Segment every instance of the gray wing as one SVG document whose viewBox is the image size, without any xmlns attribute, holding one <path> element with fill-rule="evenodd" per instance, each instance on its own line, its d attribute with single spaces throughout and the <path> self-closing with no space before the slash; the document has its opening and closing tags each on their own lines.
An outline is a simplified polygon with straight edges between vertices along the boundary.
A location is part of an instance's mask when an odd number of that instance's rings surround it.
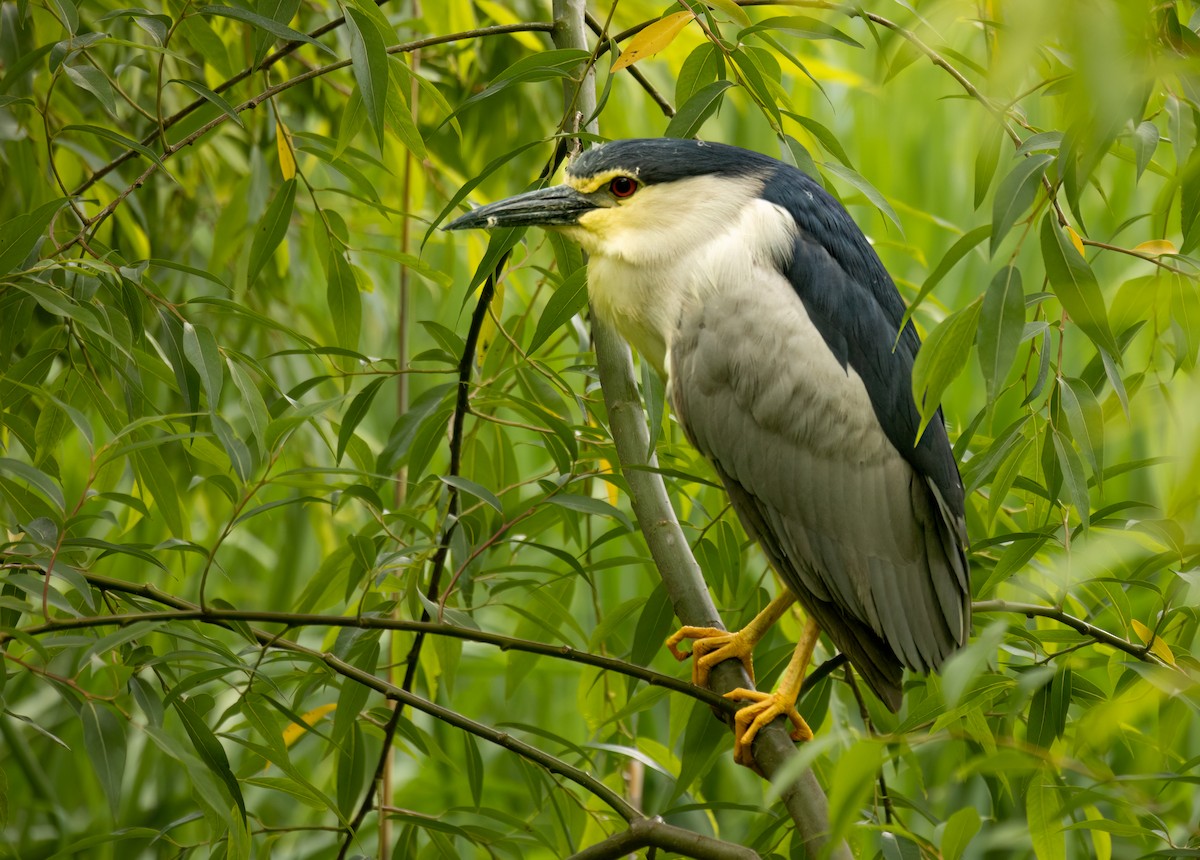
<svg viewBox="0 0 1200 860">
<path fill-rule="evenodd" d="M 788 279 L 769 263 L 758 262 L 751 277 L 713 285 L 703 300 L 685 307 L 670 349 L 670 396 L 680 422 L 694 445 L 714 464 L 746 529 L 757 538 L 784 581 L 877 693 L 894 710 L 900 704 L 902 666 L 922 671 L 938 667 L 966 638 L 969 615 L 969 586 L 958 518 L 949 510 L 935 482 L 916 472 L 882 429 L 862 379 L 831 352 Z"/>
</svg>

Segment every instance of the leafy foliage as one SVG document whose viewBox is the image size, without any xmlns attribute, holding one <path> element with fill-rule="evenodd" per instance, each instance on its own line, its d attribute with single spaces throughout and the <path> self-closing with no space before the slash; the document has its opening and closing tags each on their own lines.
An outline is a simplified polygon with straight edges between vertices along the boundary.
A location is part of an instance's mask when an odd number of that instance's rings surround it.
<svg viewBox="0 0 1200 860">
<path fill-rule="evenodd" d="M 681 677 L 661 649 L 672 611 L 631 515 L 589 349 L 580 252 L 543 233 L 444 237 L 435 228 L 460 206 L 518 192 L 541 177 L 582 120 L 571 106 L 582 62 L 596 71 L 604 136 L 702 135 L 777 154 L 814 174 L 845 201 L 889 266 L 926 338 L 913 391 L 927 420 L 942 408 L 964 468 L 977 610 L 973 641 L 938 677 L 911 677 L 899 716 L 861 698 L 841 670 L 810 686 L 802 708 L 818 737 L 799 754 L 829 792 L 831 826 L 865 856 L 1167 857 L 1196 855 L 1198 576 L 1200 272 L 1200 50 L 1195 2 L 1095 0 L 1040 4 L 941 2 L 775 9 L 731 2 L 593 3 L 594 53 L 552 48 L 544 3 L 476 0 L 211 5 L 0 2 L 0 612 L 4 850 L 13 857 L 215 856 L 564 857 L 603 840 L 639 809 L 688 831 L 783 857 L 803 852 L 770 787 L 730 762 L 730 741 L 705 695 L 641 667 Z M 643 375 L 664 480 L 727 624 L 745 623 L 778 587 L 705 466 L 664 413 L 661 386 Z M 758 649 L 760 685 L 779 673 L 799 624 L 789 617 Z"/>
</svg>

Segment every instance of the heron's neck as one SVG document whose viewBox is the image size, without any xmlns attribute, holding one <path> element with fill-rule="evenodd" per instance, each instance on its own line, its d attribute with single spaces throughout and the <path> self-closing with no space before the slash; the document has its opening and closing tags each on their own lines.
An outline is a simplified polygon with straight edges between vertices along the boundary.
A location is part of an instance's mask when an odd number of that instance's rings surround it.
<svg viewBox="0 0 1200 860">
<path fill-rule="evenodd" d="M 737 216 L 722 224 L 707 224 L 705 238 L 674 254 L 669 247 L 658 253 L 635 257 L 610 255 L 599 247 L 589 261 L 589 295 L 595 312 L 616 327 L 620 334 L 666 378 L 671 345 L 684 310 L 689 304 L 706 301 L 712 295 L 746 288 L 748 273 L 755 267 L 783 267 L 791 256 L 795 235 L 795 223 L 789 214 L 779 207 L 758 198 L 744 205 Z"/>
</svg>

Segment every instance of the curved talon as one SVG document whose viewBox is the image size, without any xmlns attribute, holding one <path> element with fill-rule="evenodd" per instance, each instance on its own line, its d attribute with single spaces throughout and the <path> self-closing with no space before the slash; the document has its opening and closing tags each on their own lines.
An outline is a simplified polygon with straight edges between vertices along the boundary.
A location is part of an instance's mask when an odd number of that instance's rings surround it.
<svg viewBox="0 0 1200 860">
<path fill-rule="evenodd" d="M 690 656 L 694 658 L 693 667 L 693 684 L 706 688 L 709 675 L 713 667 L 726 660 L 735 659 L 742 663 L 753 683 L 754 677 L 752 654 L 753 642 L 741 631 L 731 633 L 717 628 L 692 627 L 684 626 L 666 640 L 666 646 L 677 660 L 681 661 Z M 691 652 L 680 651 L 676 646 L 685 639 L 695 640 Z"/>
<path fill-rule="evenodd" d="M 795 701 L 777 691 L 770 693 L 740 688 L 725 694 L 726 698 L 736 701 L 748 701 L 752 703 L 738 710 L 735 715 L 734 733 L 735 737 L 734 757 L 736 762 L 757 771 L 758 769 L 751 750 L 754 739 L 761 728 L 780 716 L 786 716 L 793 725 L 792 740 L 797 742 L 811 740 L 814 734 L 795 708 Z"/>
</svg>

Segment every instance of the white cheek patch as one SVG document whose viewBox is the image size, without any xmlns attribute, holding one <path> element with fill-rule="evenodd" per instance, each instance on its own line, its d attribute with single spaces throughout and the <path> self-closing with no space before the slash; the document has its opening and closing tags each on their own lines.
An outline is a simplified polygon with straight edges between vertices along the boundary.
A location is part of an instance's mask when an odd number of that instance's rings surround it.
<svg viewBox="0 0 1200 860">
<path fill-rule="evenodd" d="M 763 185 L 763 179 L 755 176 L 737 177 L 705 175 L 687 178 L 668 183 L 646 185 L 619 205 L 592 213 L 580 224 L 595 232 L 596 252 L 648 266 L 683 257 L 707 243 L 717 240 L 740 222 L 747 206 L 755 203 Z"/>
</svg>

